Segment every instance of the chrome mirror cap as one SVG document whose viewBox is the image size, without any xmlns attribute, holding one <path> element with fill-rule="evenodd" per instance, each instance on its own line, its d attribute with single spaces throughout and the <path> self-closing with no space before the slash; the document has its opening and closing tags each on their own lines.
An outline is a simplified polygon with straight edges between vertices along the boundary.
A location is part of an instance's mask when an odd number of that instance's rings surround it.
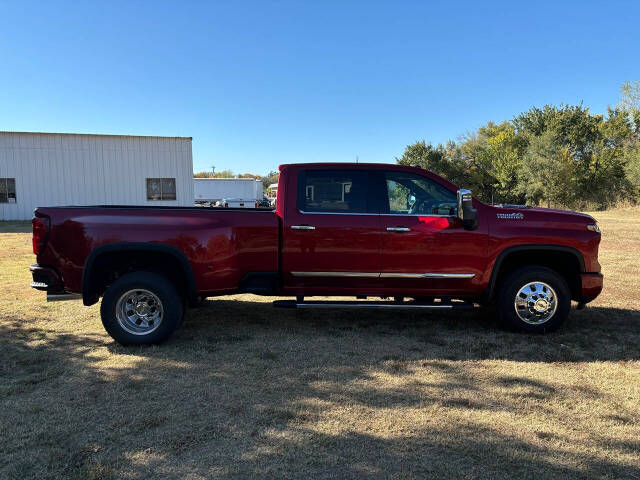
<svg viewBox="0 0 640 480">
<path fill-rule="evenodd" d="M 457 192 L 457 216 L 462 222 L 464 228 L 468 230 L 473 230 L 477 229 L 478 225 L 477 211 L 473 206 L 472 192 L 467 189 L 459 189 Z"/>
<path fill-rule="evenodd" d="M 465 189 L 459 189 L 457 192 L 457 214 L 459 219 L 464 220 L 464 210 L 463 206 L 465 202 L 472 202 L 472 194 L 471 190 Z"/>
</svg>

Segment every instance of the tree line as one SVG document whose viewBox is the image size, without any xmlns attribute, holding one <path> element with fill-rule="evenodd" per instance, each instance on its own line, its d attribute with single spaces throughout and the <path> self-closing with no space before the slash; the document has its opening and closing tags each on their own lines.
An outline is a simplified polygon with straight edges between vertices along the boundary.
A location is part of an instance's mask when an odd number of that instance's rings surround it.
<svg viewBox="0 0 640 480">
<path fill-rule="evenodd" d="M 395 159 L 399 164 L 416 166 L 435 172 L 461 187 L 470 188 L 476 197 L 487 202 L 558 206 L 576 209 L 604 209 L 620 203 L 637 203 L 640 199 L 640 81 L 626 83 L 621 87 L 622 99 L 616 107 L 609 107 L 606 114 L 594 114 L 582 105 L 546 105 L 542 108 L 534 107 L 500 123 L 489 122 L 456 142 L 434 145 L 423 140 L 407 146 L 402 156 Z"/>
</svg>

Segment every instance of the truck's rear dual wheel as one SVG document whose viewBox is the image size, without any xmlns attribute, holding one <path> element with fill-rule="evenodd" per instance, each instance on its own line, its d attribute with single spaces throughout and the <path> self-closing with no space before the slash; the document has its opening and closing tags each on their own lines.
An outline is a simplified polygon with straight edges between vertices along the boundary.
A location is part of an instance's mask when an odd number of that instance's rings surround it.
<svg viewBox="0 0 640 480">
<path fill-rule="evenodd" d="M 121 277 L 111 285 L 104 295 L 101 306 L 101 316 L 104 327 L 111 337 L 119 343 L 125 345 L 157 344 L 167 339 L 180 325 L 183 314 L 183 302 L 175 288 L 168 279 L 158 274 L 147 272 L 134 272 Z"/>
<path fill-rule="evenodd" d="M 497 302 L 498 312 L 501 322 L 506 326 L 513 329 L 535 333 L 543 333 L 552 331 L 558 328 L 567 318 L 570 310 L 571 298 L 570 290 L 564 278 L 550 268 L 536 266 L 518 268 L 513 272 L 502 282 Z"/>
</svg>

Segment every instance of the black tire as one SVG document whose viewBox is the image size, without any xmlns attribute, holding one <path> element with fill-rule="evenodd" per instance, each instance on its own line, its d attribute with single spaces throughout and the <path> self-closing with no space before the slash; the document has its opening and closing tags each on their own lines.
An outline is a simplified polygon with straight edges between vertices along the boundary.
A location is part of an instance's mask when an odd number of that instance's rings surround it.
<svg viewBox="0 0 640 480">
<path fill-rule="evenodd" d="M 519 268 L 511 273 L 501 283 L 496 304 L 500 321 L 506 328 L 533 333 L 544 333 L 554 331 L 567 319 L 571 304 L 571 293 L 566 281 L 561 275 L 551 269 L 540 266 L 529 266 Z M 521 289 L 532 282 L 542 282 L 555 291 L 556 307 L 550 318 L 540 320 L 527 308 L 521 306 L 518 313 L 515 305 L 516 297 Z M 525 320 L 521 317 L 528 314 L 531 318 Z M 537 298 L 534 293 L 532 299 Z"/>
<path fill-rule="evenodd" d="M 173 284 L 164 276 L 148 272 L 134 272 L 122 276 L 108 288 L 103 297 L 100 311 L 103 325 L 105 329 L 114 340 L 123 345 L 145 345 L 161 343 L 170 337 L 176 329 L 180 326 L 184 311 L 184 303 Z M 162 314 L 156 326 L 152 325 L 146 328 L 153 329 L 146 333 L 142 331 L 134 333 L 126 329 L 127 321 L 119 321 L 117 313 L 118 301 L 128 293 L 137 290 L 145 290 L 151 293 L 161 302 L 160 306 Z M 134 330 L 136 325 L 131 325 L 130 330 Z"/>
</svg>

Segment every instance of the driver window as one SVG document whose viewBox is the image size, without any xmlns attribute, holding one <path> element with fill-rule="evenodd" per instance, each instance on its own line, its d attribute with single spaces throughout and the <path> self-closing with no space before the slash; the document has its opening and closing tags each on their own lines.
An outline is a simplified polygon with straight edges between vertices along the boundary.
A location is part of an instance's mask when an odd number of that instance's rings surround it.
<svg viewBox="0 0 640 480">
<path fill-rule="evenodd" d="M 441 215 L 454 215 L 456 206 L 456 195 L 452 192 L 428 178 L 408 172 L 385 172 L 388 197 L 389 214 Z"/>
</svg>

